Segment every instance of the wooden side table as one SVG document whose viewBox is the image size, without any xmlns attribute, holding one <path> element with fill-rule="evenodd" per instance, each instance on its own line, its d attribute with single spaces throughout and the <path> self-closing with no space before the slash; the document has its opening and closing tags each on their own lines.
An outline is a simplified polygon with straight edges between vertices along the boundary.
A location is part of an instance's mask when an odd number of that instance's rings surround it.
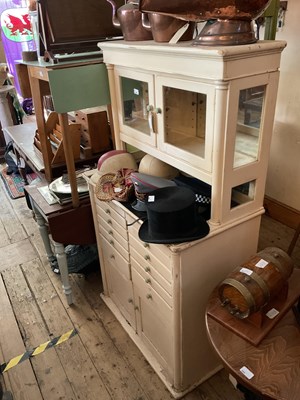
<svg viewBox="0 0 300 400">
<path fill-rule="evenodd" d="M 38 185 L 30 185 L 24 187 L 25 194 L 30 202 L 33 210 L 35 213 L 37 222 L 49 262 L 53 261 L 56 256 L 61 276 L 63 290 L 66 296 L 69 305 L 73 303 L 71 286 L 69 282 L 67 258 L 65 252 L 65 244 L 79 244 L 84 245 L 96 243 L 96 239 L 90 202 L 89 197 L 81 201 L 77 208 L 72 208 L 72 203 L 64 205 L 55 204 L 49 205 L 39 191 L 37 186 L 44 186 L 45 182 Z M 50 244 L 49 233 L 50 233 L 54 242 L 54 254 Z"/>
<path fill-rule="evenodd" d="M 219 323 L 206 313 L 206 324 L 208 336 L 214 349 L 222 361 L 224 366 L 237 380 L 241 385 L 257 395 L 257 399 L 271 400 L 298 400 L 300 391 L 300 328 L 294 314 L 291 309 L 275 326 L 272 330 L 261 342 L 258 346 L 254 346 Z M 300 271 L 295 270 L 291 278 L 297 280 L 297 284 L 300 285 Z M 209 300 L 208 309 L 211 304 L 218 301 L 215 292 Z"/>
</svg>

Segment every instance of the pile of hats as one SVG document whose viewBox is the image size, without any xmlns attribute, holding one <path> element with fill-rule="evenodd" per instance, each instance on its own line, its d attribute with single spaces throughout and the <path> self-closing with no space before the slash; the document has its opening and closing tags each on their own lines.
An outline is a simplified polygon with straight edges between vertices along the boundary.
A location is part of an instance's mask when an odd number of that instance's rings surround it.
<svg viewBox="0 0 300 400">
<path fill-rule="evenodd" d="M 98 163 L 98 168 L 100 175 L 95 191 L 98 198 L 103 201 L 115 200 L 128 202 L 132 201 L 131 205 L 134 210 L 145 213 L 145 217 L 139 231 L 139 238 L 145 242 L 160 243 L 180 243 L 199 239 L 209 234 L 209 225 L 199 211 L 201 211 L 197 202 L 200 197 L 195 195 L 195 190 L 189 187 L 185 178 L 183 184 L 180 178 L 179 170 L 147 154 L 142 159 L 138 167 L 132 154 L 119 150 L 114 150 L 101 156 Z M 203 196 L 204 202 L 210 203 L 209 192 L 207 196 Z"/>
</svg>

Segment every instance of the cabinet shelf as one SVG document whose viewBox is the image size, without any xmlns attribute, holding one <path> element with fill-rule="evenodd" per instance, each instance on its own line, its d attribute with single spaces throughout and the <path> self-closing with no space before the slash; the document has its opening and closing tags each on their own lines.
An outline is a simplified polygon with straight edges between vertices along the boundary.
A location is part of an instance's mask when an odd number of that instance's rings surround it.
<svg viewBox="0 0 300 400">
<path fill-rule="evenodd" d="M 234 166 L 237 167 L 254 162 L 257 160 L 259 142 L 258 144 L 258 137 L 245 133 L 241 132 L 237 132 L 236 141 L 235 153 L 234 158 Z"/>
<path fill-rule="evenodd" d="M 181 133 L 173 131 L 174 132 L 169 132 L 166 136 L 166 142 L 180 149 L 189 153 L 194 154 L 202 158 L 204 157 L 205 147 L 205 141 L 204 139 L 195 137 L 187 136 Z"/>
</svg>

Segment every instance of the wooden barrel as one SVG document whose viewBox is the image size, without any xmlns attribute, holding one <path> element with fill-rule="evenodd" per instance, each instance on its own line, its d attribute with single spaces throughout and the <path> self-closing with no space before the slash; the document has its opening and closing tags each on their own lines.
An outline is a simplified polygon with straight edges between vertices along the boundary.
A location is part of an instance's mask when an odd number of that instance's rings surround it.
<svg viewBox="0 0 300 400">
<path fill-rule="evenodd" d="M 275 247 L 269 247 L 251 257 L 248 261 L 237 268 L 219 285 L 219 297 L 223 306 L 225 306 L 231 314 L 241 319 L 246 318 L 251 314 L 258 311 L 270 301 L 274 296 L 278 294 L 287 282 L 293 270 L 293 260 L 282 250 Z"/>
</svg>

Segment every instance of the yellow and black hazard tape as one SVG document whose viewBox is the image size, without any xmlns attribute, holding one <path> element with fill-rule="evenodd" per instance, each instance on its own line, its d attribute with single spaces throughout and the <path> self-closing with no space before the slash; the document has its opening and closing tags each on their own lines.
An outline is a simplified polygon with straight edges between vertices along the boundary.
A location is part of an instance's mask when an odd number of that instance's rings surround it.
<svg viewBox="0 0 300 400">
<path fill-rule="evenodd" d="M 39 345 L 39 346 L 16 357 L 15 357 L 8 362 L 7 363 L 3 363 L 0 367 L 0 374 L 7 371 L 13 367 L 28 359 L 37 355 L 40 354 L 46 350 L 51 348 L 57 346 L 62 343 L 76 335 L 79 332 L 75 329 L 73 329 L 68 332 L 49 341 L 43 344 Z"/>
</svg>

